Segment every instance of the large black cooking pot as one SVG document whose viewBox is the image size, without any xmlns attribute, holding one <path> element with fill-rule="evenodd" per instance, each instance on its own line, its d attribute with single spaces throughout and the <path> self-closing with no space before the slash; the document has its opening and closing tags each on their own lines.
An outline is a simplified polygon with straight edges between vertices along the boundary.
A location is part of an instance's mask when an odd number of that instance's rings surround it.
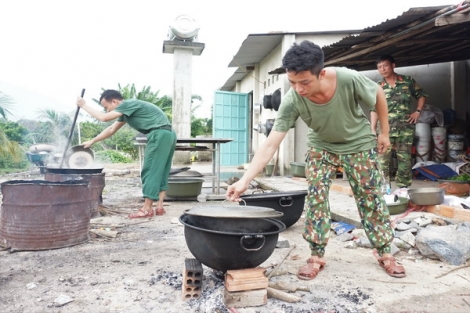
<svg viewBox="0 0 470 313">
<path fill-rule="evenodd" d="M 219 271 L 223 271 L 256 267 L 269 258 L 276 246 L 278 239 L 279 233 L 285 229 L 285 225 L 281 222 L 273 218 L 231 218 L 202 216 L 183 214 L 179 219 L 181 223 L 185 226 L 184 231 L 186 242 L 189 249 L 193 256 L 203 264 L 211 268 Z"/>
<path fill-rule="evenodd" d="M 287 228 L 296 223 L 302 215 L 304 208 L 305 198 L 307 194 L 307 190 L 300 190 L 298 191 L 280 192 L 258 193 L 247 195 L 242 195 L 241 197 L 246 203 L 246 205 L 271 208 L 279 212 L 283 212 L 283 215 L 276 218 L 285 224 Z M 245 205 L 242 200 L 239 205 Z"/>
<path fill-rule="evenodd" d="M 102 173 L 103 169 L 103 167 L 91 168 L 70 168 L 50 167 L 46 167 L 45 169 L 45 173 L 58 174 L 93 174 Z"/>
</svg>

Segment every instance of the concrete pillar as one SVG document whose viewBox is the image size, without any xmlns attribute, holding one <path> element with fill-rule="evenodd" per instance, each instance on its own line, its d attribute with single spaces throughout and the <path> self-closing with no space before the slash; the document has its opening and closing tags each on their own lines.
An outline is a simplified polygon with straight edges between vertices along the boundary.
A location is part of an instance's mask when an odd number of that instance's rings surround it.
<svg viewBox="0 0 470 313">
<path fill-rule="evenodd" d="M 192 51 L 187 49 L 175 48 L 174 51 L 174 77 L 173 100 L 172 116 L 173 116 L 172 124 L 174 129 L 179 137 L 184 138 L 190 138 L 191 128 L 190 120 L 191 116 L 192 77 Z"/>
<path fill-rule="evenodd" d="M 164 53 L 170 53 L 174 54 L 173 96 L 172 103 L 173 104 L 172 111 L 172 128 L 176 131 L 178 138 L 190 138 L 191 130 L 191 107 L 192 85 L 192 59 L 193 55 L 201 55 L 205 45 L 197 42 L 176 40 L 164 41 L 163 50 Z M 190 164 L 190 153 L 186 151 L 176 151 L 174 158 L 174 163 L 181 164 Z"/>
</svg>

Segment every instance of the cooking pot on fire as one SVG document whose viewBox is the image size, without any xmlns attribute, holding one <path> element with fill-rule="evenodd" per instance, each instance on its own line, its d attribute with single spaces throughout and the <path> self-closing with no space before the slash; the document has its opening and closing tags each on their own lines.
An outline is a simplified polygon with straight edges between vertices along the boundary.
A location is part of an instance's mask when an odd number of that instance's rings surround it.
<svg viewBox="0 0 470 313">
<path fill-rule="evenodd" d="M 270 208 L 247 206 L 242 207 L 234 206 L 207 205 L 191 208 L 178 218 L 184 226 L 185 238 L 188 248 L 195 258 L 205 265 L 215 270 L 223 271 L 256 267 L 269 258 L 276 246 L 280 232 L 285 230 L 285 224 L 274 218 L 283 214 Z"/>
</svg>

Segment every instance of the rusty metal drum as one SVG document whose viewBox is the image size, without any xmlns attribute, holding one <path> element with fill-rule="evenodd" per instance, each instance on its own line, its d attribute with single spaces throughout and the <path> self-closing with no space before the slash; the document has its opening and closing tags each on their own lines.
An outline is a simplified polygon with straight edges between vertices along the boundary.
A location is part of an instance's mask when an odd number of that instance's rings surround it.
<svg viewBox="0 0 470 313">
<path fill-rule="evenodd" d="M 79 174 L 63 173 L 65 174 L 57 173 L 50 173 L 46 171 L 43 178 L 47 181 L 59 182 L 63 181 L 80 180 L 87 181 L 90 183 L 90 187 L 92 194 L 91 217 L 95 217 L 99 216 L 99 208 L 102 203 L 102 193 L 104 189 L 105 185 L 105 173 Z"/>
<path fill-rule="evenodd" d="M 41 180 L 14 180 L 1 183 L 1 190 L 3 198 L 0 214 L 0 243 L 3 247 L 8 248 L 12 251 L 29 250 L 40 250 L 66 247 L 82 243 L 89 239 L 88 233 L 90 222 L 91 190 L 87 181 L 80 181 L 53 182 Z"/>
</svg>

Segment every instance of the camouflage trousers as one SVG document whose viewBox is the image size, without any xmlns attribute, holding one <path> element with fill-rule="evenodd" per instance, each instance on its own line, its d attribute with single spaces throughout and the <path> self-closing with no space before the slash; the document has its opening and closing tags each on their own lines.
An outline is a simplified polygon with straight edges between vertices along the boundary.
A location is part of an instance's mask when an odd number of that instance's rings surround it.
<svg viewBox="0 0 470 313">
<path fill-rule="evenodd" d="M 397 137 L 390 137 L 391 144 L 388 150 L 383 154 L 379 155 L 379 162 L 385 178 L 391 180 L 389 169 L 390 171 L 390 164 L 392 157 L 392 149 L 394 148 L 396 151 L 398 166 L 395 178 L 396 184 L 399 188 L 411 186 L 412 182 L 411 148 L 413 143 L 414 135 L 413 131 L 411 134 L 403 132 Z"/>
<path fill-rule="evenodd" d="M 382 176 L 378 165 L 376 149 L 352 154 L 342 155 L 333 154 L 323 150 L 311 148 L 306 158 L 306 173 L 308 184 L 308 192 L 305 203 L 306 209 L 306 217 L 303 238 L 309 243 L 312 255 L 322 257 L 329 239 L 331 224 L 331 216 L 329 200 L 329 192 L 332 182 L 332 178 L 335 178 L 338 167 L 342 166 L 353 192 L 363 227 L 372 246 L 378 250 L 379 255 L 391 252 L 391 243 L 393 239 L 393 230 L 391 226 L 390 215 L 381 191 L 382 181 Z"/>
</svg>

